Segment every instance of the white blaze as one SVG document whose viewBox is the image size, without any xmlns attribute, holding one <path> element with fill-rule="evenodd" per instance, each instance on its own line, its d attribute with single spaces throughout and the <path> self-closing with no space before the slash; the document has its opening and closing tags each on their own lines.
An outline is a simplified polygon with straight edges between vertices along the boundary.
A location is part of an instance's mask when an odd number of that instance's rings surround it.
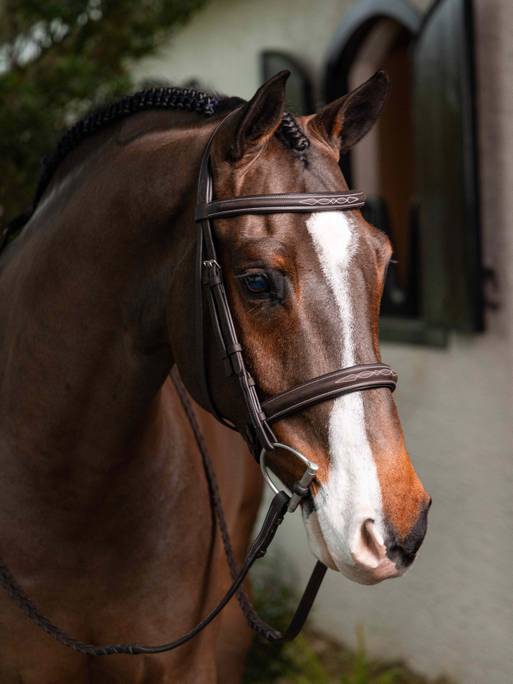
<svg viewBox="0 0 513 684">
<path fill-rule="evenodd" d="M 375 464 L 365 428 L 363 399 L 361 393 L 356 392 L 335 399 L 329 420 L 329 438 L 330 464 L 328 480 L 315 498 L 317 513 L 312 513 L 306 521 L 310 531 L 310 541 L 317 556 L 326 557 L 326 550 L 340 570 L 354 565 L 353 553 L 361 538 L 361 528 L 364 521 L 369 518 L 375 521 L 375 530 L 378 537 L 384 538 L 384 532 L 381 493 Z M 355 334 L 355 315 L 349 277 L 351 262 L 357 250 L 356 225 L 344 212 L 321 212 L 312 214 L 306 223 L 325 277 L 339 310 L 340 326 L 337 361 L 340 367 L 356 365 Z"/>
</svg>

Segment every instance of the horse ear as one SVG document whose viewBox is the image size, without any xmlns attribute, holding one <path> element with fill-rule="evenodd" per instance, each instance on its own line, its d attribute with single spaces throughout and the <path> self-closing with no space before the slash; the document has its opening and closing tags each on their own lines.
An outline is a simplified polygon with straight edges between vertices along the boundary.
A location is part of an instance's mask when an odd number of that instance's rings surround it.
<svg viewBox="0 0 513 684">
<path fill-rule="evenodd" d="M 385 71 L 378 71 L 369 79 L 351 92 L 327 105 L 317 114 L 313 118 L 311 123 L 329 144 L 344 154 L 369 132 L 380 114 L 389 90 L 389 79 Z"/>
<path fill-rule="evenodd" d="M 273 135 L 281 123 L 285 106 L 285 84 L 290 74 L 288 70 L 283 70 L 267 81 L 258 89 L 253 97 L 244 107 L 238 122 L 234 141 L 231 147 L 230 156 L 232 160 L 238 161 L 249 151 L 257 149 L 265 144 Z"/>
</svg>

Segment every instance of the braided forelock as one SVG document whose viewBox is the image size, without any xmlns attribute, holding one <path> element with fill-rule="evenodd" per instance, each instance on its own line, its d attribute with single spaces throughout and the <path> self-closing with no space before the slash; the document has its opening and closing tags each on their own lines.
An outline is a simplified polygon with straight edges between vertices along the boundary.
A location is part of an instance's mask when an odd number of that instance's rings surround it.
<svg viewBox="0 0 513 684">
<path fill-rule="evenodd" d="M 287 147 L 298 152 L 302 160 L 306 162 L 306 152 L 310 145 L 310 141 L 291 113 L 285 112 L 283 116 L 281 124 L 277 132 L 277 136 L 283 143 Z"/>
</svg>

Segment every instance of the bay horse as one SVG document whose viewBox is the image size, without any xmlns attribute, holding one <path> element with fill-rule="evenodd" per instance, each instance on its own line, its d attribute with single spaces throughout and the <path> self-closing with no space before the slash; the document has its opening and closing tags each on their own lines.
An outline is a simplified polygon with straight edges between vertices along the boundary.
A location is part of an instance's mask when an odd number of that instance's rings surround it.
<svg viewBox="0 0 513 684">
<path fill-rule="evenodd" d="M 338 161 L 373 126 L 385 99 L 389 82 L 382 72 L 316 114 L 295 119 L 285 112 L 285 71 L 266 82 L 248 102 L 182 89 L 160 89 L 158 98 L 142 93 L 91 115 L 70 130 L 46 164 L 32 213 L 20 235 L 0 255 L 0 554 L 23 588 L 55 622 L 90 642 L 139 640 L 152 643 L 185 631 L 209 611 L 231 580 L 216 532 L 200 455 L 191 426 L 170 371 L 176 366 L 189 393 L 201 403 L 193 329 L 195 272 L 194 212 L 199 165 L 207 140 L 220 121 L 231 115 L 211 146 L 215 199 L 261 194 L 348 191 Z M 378 326 L 380 299 L 391 250 L 389 240 L 356 210 L 248 215 L 216 220 L 215 239 L 237 330 L 259 394 L 266 398 L 340 367 L 379 363 Z M 424 538 L 429 498 L 410 463 L 391 392 L 383 388 L 336 397 L 275 422 L 276 439 L 302 452 L 319 467 L 301 507 L 311 551 L 322 563 L 355 581 L 370 584 L 404 573 Z M 0 680 L 2 684 L 240 682 L 251 634 L 233 600 L 217 620 L 183 648 L 163 655 L 95 658 L 67 650 L 38 629 L 0 592 Z M 262 480 L 241 439 L 197 405 L 194 410 L 211 453 L 238 563 L 242 562 L 260 502 Z M 241 401 L 225 383 L 222 369 L 208 365 L 218 411 L 237 426 Z M 286 484 L 294 481 L 294 470 L 276 448 L 267 461 Z"/>
</svg>

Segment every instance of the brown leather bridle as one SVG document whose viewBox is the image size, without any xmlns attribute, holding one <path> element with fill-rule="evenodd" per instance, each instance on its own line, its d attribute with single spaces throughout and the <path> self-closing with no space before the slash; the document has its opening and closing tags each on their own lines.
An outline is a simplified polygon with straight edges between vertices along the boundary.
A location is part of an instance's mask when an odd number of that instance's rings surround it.
<svg viewBox="0 0 513 684">
<path fill-rule="evenodd" d="M 204 150 L 200 166 L 195 219 L 198 225 L 196 252 L 198 291 L 196 299 L 196 337 L 202 360 L 200 371 L 200 402 L 224 424 L 242 432 L 263 466 L 266 452 L 275 448 L 279 444 L 269 424 L 319 403 L 352 392 L 380 388 L 396 389 L 397 375 L 388 365 L 380 363 L 362 364 L 337 370 L 312 379 L 263 401 L 259 397 L 255 383 L 246 365 L 226 293 L 221 266 L 217 257 L 214 234 L 213 219 L 230 218 L 248 214 L 305 213 L 360 209 L 365 203 L 365 194 L 355 191 L 251 195 L 219 200 L 213 200 L 213 178 L 210 159 L 213 141 L 221 128 L 238 110 L 234 110 L 212 131 Z M 222 415 L 218 409 L 208 380 L 207 355 L 204 332 L 204 299 L 210 314 L 219 360 L 224 366 L 227 376 L 236 378 L 245 403 L 246 413 L 246 424 L 235 426 Z M 303 456 L 302 461 L 312 471 L 310 477 L 303 477 L 300 487 L 304 497 L 315 475 L 316 466 Z M 297 456 L 298 452 L 289 447 L 289 451 Z M 294 497 L 294 509 L 300 498 Z"/>
<path fill-rule="evenodd" d="M 192 428 L 205 470 L 213 509 L 219 526 L 233 582 L 229 589 L 208 615 L 184 635 L 170 642 L 152 646 L 135 643 L 97 645 L 84 642 L 70 635 L 49 620 L 25 593 L 4 562 L 0 558 L 0 585 L 34 623 L 59 642 L 83 654 L 94 656 L 152 654 L 174 650 L 199 634 L 223 609 L 236 594 L 249 626 L 269 641 L 280 642 L 292 639 L 299 633 L 309 613 L 327 568 L 321 561 L 317 562 L 289 627 L 282 633 L 268 625 L 258 617 L 241 586 L 254 562 L 264 555 L 286 513 L 295 510 L 303 498 L 309 495 L 309 489 L 315 477 L 318 466 L 292 447 L 277 441 L 270 424 L 319 403 L 352 392 L 380 388 L 396 389 L 397 375 L 388 365 L 379 363 L 363 364 L 337 370 L 317 377 L 263 401 L 259 397 L 255 383 L 247 369 L 224 286 L 222 269 L 217 258 L 212 220 L 250 214 L 333 211 L 358 209 L 364 205 L 364 193 L 352 191 L 337 193 L 296 193 L 247 196 L 213 201 L 213 179 L 210 161 L 211 145 L 220 128 L 237 110 L 233 110 L 211 133 L 203 153 L 199 175 L 196 210 L 197 235 L 196 254 L 195 341 L 200 351 L 199 386 L 196 391 L 199 402 L 224 424 L 241 432 L 247 440 L 259 461 L 265 478 L 275 493 L 264 521 L 241 566 L 237 568 L 220 499 L 212 463 L 187 393 L 175 369 L 172 378 Z M 204 333 L 205 299 L 209 310 L 220 364 L 224 364 L 226 375 L 236 379 L 244 401 L 246 416 L 244 423 L 235 425 L 224 417 L 217 408 L 208 379 L 206 346 Z M 280 448 L 298 459 L 305 467 L 303 474 L 292 486 L 290 495 L 276 487 L 268 474 L 265 462 L 266 451 Z"/>
</svg>

